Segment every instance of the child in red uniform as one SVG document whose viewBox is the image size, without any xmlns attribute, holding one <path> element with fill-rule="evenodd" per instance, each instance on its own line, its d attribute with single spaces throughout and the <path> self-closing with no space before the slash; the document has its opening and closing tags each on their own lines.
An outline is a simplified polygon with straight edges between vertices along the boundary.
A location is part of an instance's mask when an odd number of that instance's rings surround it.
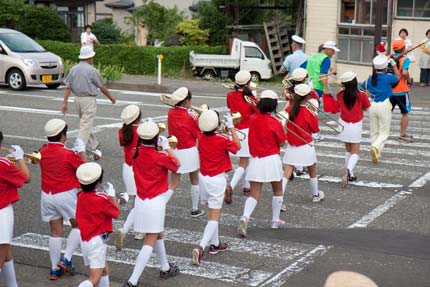
<svg viewBox="0 0 430 287">
<path fill-rule="evenodd" d="M 107 183 L 108 187 L 104 192 L 97 192 L 96 189 L 100 187 L 103 180 L 103 171 L 101 167 L 98 163 L 92 162 L 83 164 L 76 170 L 76 175 L 81 185 L 82 191 L 78 194 L 78 198 L 76 214 L 77 223 L 81 231 L 82 243 L 82 251 L 85 265 L 89 266 L 89 279 L 82 282 L 78 287 L 92 287 L 94 286 L 105 287 L 109 286 L 108 264 L 106 260 L 107 247 L 106 243 L 112 230 L 112 218 L 118 218 L 120 213 L 120 208 L 112 184 Z"/>
<path fill-rule="evenodd" d="M 30 173 L 23 159 L 24 152 L 19 145 L 12 145 L 11 156 L 15 157 L 18 168 L 6 158 L 0 157 L 0 275 L 3 279 L 5 286 L 17 287 L 15 271 L 13 262 L 11 244 L 13 236 L 14 218 L 14 214 L 12 204 L 19 200 L 18 189 L 22 187 L 24 183 L 30 183 Z M 0 148 L 2 147 L 3 135 L 0 131 Z"/>
<path fill-rule="evenodd" d="M 262 92 L 260 101 L 257 106 L 260 112 L 254 116 L 251 120 L 249 131 L 249 143 L 251 158 L 248 169 L 247 180 L 249 180 L 251 189 L 250 196 L 245 203 L 242 217 L 239 224 L 238 233 L 241 237 L 246 237 L 248 224 L 251 215 L 256 206 L 261 194 L 263 183 L 271 183 L 273 191 L 272 206 L 272 229 L 277 229 L 283 226 L 285 222 L 279 219 L 281 207 L 283 202 L 282 197 L 281 178 L 282 180 L 282 164 L 279 156 L 280 152 L 280 147 L 285 143 L 285 132 L 281 122 L 272 115 L 276 111 L 278 95 L 273 91 L 267 90 Z"/>
<path fill-rule="evenodd" d="M 246 170 L 249 163 L 249 159 L 251 156 L 249 152 L 248 139 L 249 125 L 252 116 L 258 112 L 256 106 L 249 103 L 243 97 L 247 96 L 257 104 L 257 100 L 253 95 L 250 88 L 251 79 L 251 75 L 249 71 L 241 70 L 235 76 L 235 91 L 227 93 L 227 106 L 231 113 L 238 112 L 241 114 L 241 121 L 234 127 L 246 135 L 245 136 L 241 143 L 241 148 L 236 154 L 239 158 L 238 166 L 234 172 L 232 179 L 227 187 L 226 194 L 226 202 L 227 204 L 231 203 L 231 198 L 232 192 L 241 178 L 243 181 L 243 191 L 245 194 L 249 194 L 249 183 L 246 179 Z"/>
<path fill-rule="evenodd" d="M 310 96 L 312 90 L 310 86 L 306 84 L 300 84 L 295 87 L 292 106 L 287 111 L 289 114 L 289 120 L 287 124 L 287 129 L 299 135 L 302 139 L 287 131 L 287 139 L 288 145 L 284 155 L 283 162 L 285 166 L 283 182 L 283 188 L 284 190 L 293 171 L 294 166 L 304 166 L 308 167 L 310 181 L 310 185 L 313 196 L 313 202 L 318 202 L 324 199 L 324 193 L 318 190 L 318 186 L 316 162 L 316 155 L 311 134 L 312 133 L 319 133 L 318 119 L 314 112 L 310 111 L 306 106 L 306 103 Z M 297 128 L 289 122 L 293 122 L 307 132 L 305 133 Z"/>
<path fill-rule="evenodd" d="M 173 190 L 168 188 L 168 171 L 175 172 L 179 169 L 179 163 L 172 150 L 170 149 L 168 140 L 164 137 L 160 137 L 160 142 L 164 151 L 157 151 L 157 147 L 159 142 L 159 128 L 153 121 L 148 121 L 141 124 L 137 131 L 140 138 L 138 148 L 134 157 L 133 169 L 137 190 L 137 195 L 135 203 L 135 218 L 134 227 L 135 231 L 145 233 L 144 244 L 137 258 L 133 272 L 129 279 L 123 286 L 130 287 L 137 286 L 140 277 L 153 251 L 157 254 L 161 266 L 160 279 L 166 279 L 175 276 L 179 273 L 179 268 L 167 261 L 163 236 L 166 205 L 173 193 Z"/>
<path fill-rule="evenodd" d="M 218 133 L 219 119 L 217 112 L 213 110 L 209 110 L 203 112 L 199 118 L 199 126 L 203 133 L 199 137 L 200 172 L 199 176 L 201 203 L 207 203 L 209 209 L 208 214 L 208 222 L 206 226 L 200 244 L 193 251 L 192 261 L 194 265 L 200 265 L 202 256 L 205 248 L 210 241 L 209 254 L 216 254 L 227 249 L 227 244 L 220 242 L 218 236 L 218 229 L 221 208 L 227 184 L 226 173 L 232 169 L 229 153 L 236 154 L 240 146 L 240 142 L 235 131 L 231 115 L 226 115 L 225 125 L 231 132 L 233 140 L 230 140 L 226 135 Z"/>
<path fill-rule="evenodd" d="M 181 87 L 172 93 L 171 100 L 174 107 L 168 111 L 168 128 L 169 134 L 175 136 L 178 140 L 178 145 L 173 151 L 175 155 L 181 163 L 181 165 L 177 171 L 171 175 L 170 185 L 171 189 L 175 190 L 179 184 L 181 174 L 189 173 L 191 185 L 191 196 L 192 202 L 191 217 L 198 217 L 204 214 L 204 211 L 199 210 L 198 206 L 199 202 L 199 193 L 198 172 L 199 164 L 198 151 L 196 146 L 196 142 L 200 133 L 197 116 L 193 114 L 190 110 L 192 95 L 190 91 L 185 87 Z"/>
</svg>

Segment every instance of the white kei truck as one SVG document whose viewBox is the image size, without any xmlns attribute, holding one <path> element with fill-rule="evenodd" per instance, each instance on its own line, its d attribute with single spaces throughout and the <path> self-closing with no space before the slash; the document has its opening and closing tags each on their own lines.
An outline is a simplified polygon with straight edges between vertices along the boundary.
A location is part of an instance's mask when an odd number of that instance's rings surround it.
<svg viewBox="0 0 430 287">
<path fill-rule="evenodd" d="M 231 54 L 227 55 L 201 54 L 197 54 L 192 51 L 190 53 L 190 62 L 192 66 L 193 76 L 202 77 L 206 79 L 211 79 L 215 77 L 229 78 L 234 79 L 234 75 L 240 70 L 247 70 L 251 73 L 253 82 L 257 82 L 263 79 L 270 79 L 273 75 L 270 60 L 256 43 L 245 41 L 235 38 L 232 45 Z"/>
</svg>

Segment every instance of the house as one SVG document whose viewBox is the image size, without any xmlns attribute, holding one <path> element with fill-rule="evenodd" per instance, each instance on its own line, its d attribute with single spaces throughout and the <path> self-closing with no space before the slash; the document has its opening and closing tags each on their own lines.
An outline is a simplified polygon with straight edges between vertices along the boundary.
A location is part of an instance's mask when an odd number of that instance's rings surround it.
<svg viewBox="0 0 430 287">
<path fill-rule="evenodd" d="M 358 73 L 359 80 L 364 80 L 371 72 L 371 62 L 374 54 L 375 12 L 376 0 L 305 0 L 305 27 L 304 36 L 306 40 L 305 53 L 312 54 L 318 50 L 318 46 L 328 40 L 334 40 L 341 51 L 335 57 L 334 61 L 338 74 L 351 70 Z M 398 37 L 398 32 L 402 27 L 408 30 L 410 39 L 414 45 L 418 44 L 424 39 L 426 30 L 430 28 L 430 1 L 412 0 L 383 0 L 384 6 L 384 14 L 382 34 L 382 41 L 389 42 Z M 419 67 L 417 62 L 411 65 L 410 72 L 416 83 L 419 79 Z M 418 60 L 421 53 L 421 49 L 415 49 L 415 55 Z"/>
</svg>

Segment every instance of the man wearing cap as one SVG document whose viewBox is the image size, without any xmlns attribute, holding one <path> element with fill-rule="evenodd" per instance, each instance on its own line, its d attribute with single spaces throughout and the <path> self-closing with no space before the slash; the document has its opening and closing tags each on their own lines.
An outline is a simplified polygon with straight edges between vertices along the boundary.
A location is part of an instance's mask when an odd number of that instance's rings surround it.
<svg viewBox="0 0 430 287">
<path fill-rule="evenodd" d="M 74 267 L 72 264 L 72 256 L 76 248 L 80 243 L 81 236 L 75 220 L 77 196 L 78 190 L 80 186 L 75 173 L 79 166 L 86 161 L 85 147 L 82 140 L 78 139 L 75 143 L 73 150 L 67 149 L 64 144 L 67 139 L 67 126 L 64 120 L 58 119 L 50 119 L 45 126 L 45 131 L 48 141 L 40 150 L 41 158 L 40 162 L 41 176 L 41 215 L 42 221 L 49 223 L 51 232 L 49 243 L 49 251 L 51 262 L 50 280 L 57 280 L 65 271 L 74 272 Z M 66 250 L 64 256 L 60 259 L 61 255 L 63 228 L 63 221 L 70 221 L 72 229 L 67 240 Z"/>
<path fill-rule="evenodd" d="M 305 40 L 297 35 L 293 35 L 292 37 L 292 41 L 291 48 L 293 52 L 292 54 L 288 55 L 285 59 L 283 64 L 280 70 L 280 73 L 286 76 L 287 75 L 303 65 L 307 60 L 308 59 L 308 55 L 303 52 L 303 45 L 305 44 Z"/>
<path fill-rule="evenodd" d="M 66 114 L 68 110 L 68 98 L 73 91 L 75 108 L 80 118 L 80 126 L 78 136 L 84 143 L 89 150 L 99 156 L 102 154 L 98 149 L 100 144 L 96 137 L 91 131 L 94 121 L 96 113 L 96 97 L 98 93 L 98 88 L 115 105 L 116 99 L 109 91 L 105 85 L 100 74 L 97 69 L 92 66 L 95 53 L 91 47 L 87 46 L 82 46 L 80 52 L 79 59 L 81 60 L 79 64 L 75 65 L 70 71 L 64 81 L 67 87 L 65 93 L 63 103 L 61 107 L 61 111 Z"/>
<path fill-rule="evenodd" d="M 330 94 L 328 83 L 328 75 L 331 65 L 331 59 L 335 54 L 335 53 L 340 51 L 337 47 L 335 42 L 331 41 L 328 41 L 324 43 L 322 51 L 314 54 L 309 57 L 307 61 L 303 66 L 308 71 L 309 77 L 312 83 L 312 86 L 319 96 L 320 97 L 324 94 Z"/>
</svg>

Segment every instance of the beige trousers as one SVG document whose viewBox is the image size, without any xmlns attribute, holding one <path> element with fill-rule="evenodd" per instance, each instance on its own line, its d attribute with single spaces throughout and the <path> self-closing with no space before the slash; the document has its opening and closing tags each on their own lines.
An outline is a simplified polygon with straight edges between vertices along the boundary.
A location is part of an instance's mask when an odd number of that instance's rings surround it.
<svg viewBox="0 0 430 287">
<path fill-rule="evenodd" d="M 94 150 L 98 148 L 100 144 L 97 138 L 91 131 L 93 126 L 96 113 L 96 97 L 78 97 L 74 96 L 74 102 L 76 111 L 80 119 L 80 125 L 79 129 L 78 138 L 82 140 L 85 144 L 87 149 Z"/>
<path fill-rule="evenodd" d="M 376 103 L 374 102 L 371 103 L 371 107 L 369 108 L 370 120 L 370 139 L 371 145 L 378 149 L 380 155 L 385 144 L 385 142 L 388 138 L 390 134 L 390 131 L 392 115 L 391 111 L 392 107 L 390 100 L 386 99 L 385 101 Z"/>
</svg>

